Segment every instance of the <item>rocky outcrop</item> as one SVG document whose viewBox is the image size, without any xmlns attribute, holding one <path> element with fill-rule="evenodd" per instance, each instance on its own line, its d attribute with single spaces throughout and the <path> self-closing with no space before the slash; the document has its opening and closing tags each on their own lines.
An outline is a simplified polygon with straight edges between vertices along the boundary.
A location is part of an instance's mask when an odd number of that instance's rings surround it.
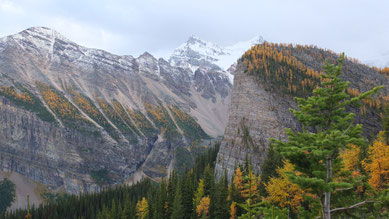
<svg viewBox="0 0 389 219">
<path fill-rule="evenodd" d="M 225 169 L 227 170 L 228 178 L 231 179 L 235 167 L 243 162 L 248 158 L 252 159 L 254 169 L 259 173 L 261 170 L 261 165 L 265 161 L 268 146 L 271 138 L 279 138 L 284 139 L 284 131 L 286 127 L 293 128 L 298 128 L 292 114 L 288 109 L 296 106 L 292 98 L 287 96 L 281 97 L 275 93 L 270 92 L 255 79 L 255 76 L 246 74 L 242 69 L 244 67 L 240 65 L 235 73 L 234 80 L 234 86 L 231 98 L 231 104 L 228 122 L 217 158 L 216 171 L 218 178 L 223 174 Z"/>
<path fill-rule="evenodd" d="M 282 72 L 277 72 L 279 78 L 269 79 L 274 72 L 264 72 L 268 69 L 275 69 L 281 65 L 283 70 L 288 73 L 289 77 L 296 77 L 303 81 L 305 76 L 301 73 L 309 68 L 309 71 L 321 71 L 325 58 L 333 62 L 340 56 L 333 53 L 314 47 L 292 46 L 286 47 L 274 45 L 267 45 L 263 48 L 272 48 L 281 58 L 281 51 L 289 55 L 288 60 L 295 60 L 303 71 L 291 68 L 283 62 L 283 66 L 275 60 L 271 60 L 271 55 L 267 55 L 268 64 L 263 68 L 259 65 L 255 71 L 249 72 L 249 60 L 259 63 L 266 62 L 260 59 L 253 61 L 254 57 L 261 57 L 253 55 L 246 60 L 242 58 L 237 64 L 234 76 L 234 85 L 231 98 L 228 122 L 217 159 L 216 168 L 216 173 L 219 178 L 226 169 L 230 180 L 236 166 L 243 163 L 247 159 L 251 159 L 255 171 L 261 174 L 261 166 L 265 161 L 271 138 L 286 140 L 285 129 L 299 130 L 301 127 L 293 115 L 288 109 L 297 107 L 293 98 L 299 92 L 289 92 L 281 86 L 289 85 L 282 80 L 276 81 L 282 77 Z M 381 128 L 381 117 L 383 101 L 388 100 L 389 89 L 388 84 L 388 78 L 368 66 L 346 59 L 343 68 L 343 78 L 349 81 L 353 92 L 357 89 L 362 92 L 379 85 L 385 85 L 380 94 L 375 96 L 376 102 L 365 102 L 362 110 L 358 108 L 347 109 L 356 114 L 355 121 L 363 125 L 364 135 L 369 138 L 374 137 Z M 262 48 L 256 48 L 257 52 Z M 251 55 L 252 51 L 246 53 Z M 302 82 L 296 79 L 297 83 Z"/>
</svg>

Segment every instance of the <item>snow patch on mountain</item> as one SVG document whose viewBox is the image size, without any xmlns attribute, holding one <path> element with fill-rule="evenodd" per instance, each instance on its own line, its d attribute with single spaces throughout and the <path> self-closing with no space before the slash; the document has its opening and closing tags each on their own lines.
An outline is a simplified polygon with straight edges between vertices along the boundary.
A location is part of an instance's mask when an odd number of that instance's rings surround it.
<svg viewBox="0 0 389 219">
<path fill-rule="evenodd" d="M 194 75 L 195 71 L 201 67 L 219 71 L 227 76 L 232 84 L 233 78 L 233 71 L 231 71 L 231 67 L 243 54 L 246 50 L 250 49 L 252 45 L 263 43 L 263 37 L 257 36 L 250 40 L 246 41 L 242 41 L 237 43 L 233 45 L 222 47 L 214 43 L 202 40 L 195 36 L 191 36 L 187 41 L 175 49 L 169 60 L 171 65 L 180 67 L 190 69 Z"/>
<path fill-rule="evenodd" d="M 38 48 L 46 50 L 49 54 L 53 52 L 53 47 L 56 39 L 57 39 L 61 40 L 66 42 L 70 41 L 56 31 L 46 27 L 32 27 L 10 37 L 24 49 L 31 47 L 31 43 L 35 45 Z"/>
</svg>

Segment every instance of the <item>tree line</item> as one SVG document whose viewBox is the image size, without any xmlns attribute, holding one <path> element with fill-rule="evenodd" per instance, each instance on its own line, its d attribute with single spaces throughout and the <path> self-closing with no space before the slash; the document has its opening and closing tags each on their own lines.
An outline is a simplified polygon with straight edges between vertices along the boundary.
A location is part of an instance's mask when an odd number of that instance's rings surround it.
<svg viewBox="0 0 389 219">
<path fill-rule="evenodd" d="M 169 178 L 163 179 L 158 183 L 146 178 L 132 186 L 122 186 L 107 189 L 99 193 L 76 195 L 65 197 L 59 197 L 55 200 L 30 210 L 32 218 L 94 218 L 102 219 L 119 218 L 140 218 L 144 219 L 159 218 L 251 218 L 389 218 L 389 212 L 389 112 L 383 119 L 383 129 L 373 142 L 369 142 L 362 136 L 362 126 L 354 122 L 354 114 L 346 110 L 349 105 L 359 105 L 366 98 L 379 91 L 381 86 L 357 95 L 350 95 L 347 91 L 350 83 L 339 78 L 342 73 L 343 55 L 337 65 L 326 63 L 324 71 L 320 76 L 320 83 L 313 91 L 311 96 L 295 98 L 298 104 L 298 109 L 290 109 L 302 127 L 298 132 L 287 128 L 288 141 L 272 139 L 267 160 L 262 167 L 262 175 L 257 175 L 253 169 L 249 157 L 241 164 L 237 164 L 232 178 L 228 179 L 226 172 L 220 179 L 215 178 L 214 168 L 219 148 L 218 143 L 196 159 L 194 167 L 186 170 L 182 175 L 172 171 Z M 3 214 L 0 218 L 22 218 L 26 214 L 26 210 L 17 210 Z"/>
</svg>

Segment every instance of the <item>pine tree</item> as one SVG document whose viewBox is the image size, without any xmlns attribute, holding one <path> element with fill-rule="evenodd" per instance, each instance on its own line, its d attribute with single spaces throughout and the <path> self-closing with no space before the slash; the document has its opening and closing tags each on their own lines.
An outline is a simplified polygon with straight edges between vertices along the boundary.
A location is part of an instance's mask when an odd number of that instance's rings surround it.
<svg viewBox="0 0 389 219">
<path fill-rule="evenodd" d="M 164 179 L 162 179 L 161 184 L 160 182 L 159 188 L 157 200 L 156 207 L 156 213 L 154 214 L 154 218 L 166 218 L 167 216 L 167 212 L 165 207 L 167 200 L 166 188 L 166 184 Z"/>
<path fill-rule="evenodd" d="M 219 180 L 215 187 L 215 194 L 214 196 L 215 200 L 215 204 L 214 209 L 215 207 L 214 214 L 214 218 L 228 218 L 229 216 L 229 210 L 228 191 L 228 185 L 227 174 L 225 173 L 224 177 Z"/>
<path fill-rule="evenodd" d="M 267 151 L 267 155 L 265 160 L 262 166 L 261 167 L 262 170 L 261 175 L 261 182 L 262 182 L 259 188 L 259 192 L 264 196 L 267 195 L 267 192 L 264 185 L 269 181 L 270 177 L 274 177 L 278 176 L 277 169 L 277 168 L 282 167 L 283 164 L 281 155 L 277 152 L 276 152 L 272 146 L 271 144 Z"/>
<path fill-rule="evenodd" d="M 214 172 L 213 167 L 212 169 L 210 165 L 207 165 L 204 171 L 204 194 L 207 195 L 211 195 L 212 190 L 213 192 L 214 182 Z"/>
<path fill-rule="evenodd" d="M 194 191 L 193 187 L 194 187 L 192 179 L 193 177 L 193 171 L 186 173 L 183 179 L 182 194 L 182 203 L 184 214 L 184 218 L 190 218 L 193 214 L 193 200 Z"/>
<path fill-rule="evenodd" d="M 124 208 L 122 216 L 122 219 L 128 219 L 132 217 L 132 215 L 131 208 L 132 204 L 130 200 L 129 194 L 127 193 L 126 192 L 124 204 Z"/>
<path fill-rule="evenodd" d="M 166 218 L 170 218 L 172 214 L 173 209 L 173 205 L 175 197 L 175 193 L 178 179 L 177 174 L 176 172 L 172 172 L 170 175 L 167 187 L 167 200 L 166 205 L 167 213 Z"/>
<path fill-rule="evenodd" d="M 115 199 L 112 199 L 112 201 L 110 215 L 111 218 L 118 218 L 117 211 L 117 209 Z"/>
<path fill-rule="evenodd" d="M 123 216 L 123 210 L 121 202 L 119 200 L 118 208 L 116 209 L 118 209 L 117 213 L 117 217 L 115 218 L 121 219 Z"/>
<path fill-rule="evenodd" d="M 291 173 L 290 176 L 291 181 L 299 185 L 302 189 L 306 189 L 318 196 L 322 206 L 321 213 L 325 219 L 331 218 L 331 193 L 338 188 L 348 188 L 353 186 L 348 183 L 336 181 L 332 180 L 340 171 L 339 164 L 341 160 L 339 157 L 339 151 L 343 148 L 350 144 L 362 145 L 366 140 L 361 136 L 362 126 L 353 124 L 354 114 L 346 111 L 346 107 L 352 104 L 358 103 L 363 99 L 383 87 L 377 87 L 356 97 L 352 98 L 345 92 L 350 83 L 339 78 L 342 72 L 342 65 L 344 58 L 343 54 L 336 66 L 326 62 L 320 85 L 313 92 L 313 96 L 306 98 L 295 98 L 298 104 L 299 110 L 291 109 L 292 113 L 303 126 L 303 130 L 297 133 L 287 128 L 288 141 L 284 142 L 273 139 L 272 141 L 276 149 L 295 166 L 296 170 L 301 173 L 299 175 Z"/>
<path fill-rule="evenodd" d="M 182 195 L 181 188 L 180 184 L 177 184 L 174 200 L 173 205 L 171 219 L 182 219 L 184 214 L 184 210 L 182 204 Z"/>
</svg>

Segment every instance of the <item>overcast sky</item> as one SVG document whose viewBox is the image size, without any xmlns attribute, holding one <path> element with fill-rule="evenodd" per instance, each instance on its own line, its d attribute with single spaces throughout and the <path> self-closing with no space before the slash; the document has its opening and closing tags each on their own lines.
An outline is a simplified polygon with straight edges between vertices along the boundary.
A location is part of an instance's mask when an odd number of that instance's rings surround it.
<svg viewBox="0 0 389 219">
<path fill-rule="evenodd" d="M 109 1 L 89 0 L 66 0 L 60 1 L 38 0 L 0 0 L 0 36 L 10 35 L 32 26 L 45 26 L 55 29 L 71 40 L 84 46 L 103 49 L 113 53 L 122 55 L 126 54 L 136 56 L 147 51 L 158 57 L 166 57 L 191 35 L 195 35 L 205 40 L 211 41 L 223 46 L 232 44 L 238 41 L 248 40 L 257 35 L 263 36 L 266 41 L 306 44 L 313 44 L 339 52 L 343 51 L 348 55 L 362 60 L 382 58 L 386 52 L 389 59 L 389 0 L 352 0 L 348 1 L 334 0 L 317 1 L 313 0 L 269 0 L 265 1 L 255 0 L 145 0 L 127 1 L 113 0 Z"/>
</svg>

